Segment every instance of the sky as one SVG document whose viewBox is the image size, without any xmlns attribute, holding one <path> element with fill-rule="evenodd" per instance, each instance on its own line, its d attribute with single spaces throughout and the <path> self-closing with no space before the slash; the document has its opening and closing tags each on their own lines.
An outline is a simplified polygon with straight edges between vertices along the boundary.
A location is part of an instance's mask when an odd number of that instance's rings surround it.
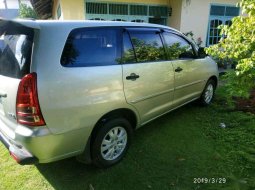
<svg viewBox="0 0 255 190">
<path fill-rule="evenodd" d="M 18 0 L 6 0 L 8 8 L 11 9 L 17 9 L 19 8 L 18 4 Z M 4 0 L 0 0 L 0 9 L 5 9 L 5 7 Z M 21 0 L 21 3 L 25 3 L 26 4 L 31 5 L 29 0 Z"/>
</svg>

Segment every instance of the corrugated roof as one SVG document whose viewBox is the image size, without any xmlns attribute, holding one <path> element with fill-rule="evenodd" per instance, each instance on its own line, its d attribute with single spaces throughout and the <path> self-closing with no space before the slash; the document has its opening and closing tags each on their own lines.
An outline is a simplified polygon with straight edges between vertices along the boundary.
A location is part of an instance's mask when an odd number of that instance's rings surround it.
<svg viewBox="0 0 255 190">
<path fill-rule="evenodd" d="M 40 18 L 43 19 L 47 19 L 52 17 L 52 10 L 53 4 L 53 0 L 30 0 L 31 3 L 33 7 L 37 13 Z"/>
</svg>

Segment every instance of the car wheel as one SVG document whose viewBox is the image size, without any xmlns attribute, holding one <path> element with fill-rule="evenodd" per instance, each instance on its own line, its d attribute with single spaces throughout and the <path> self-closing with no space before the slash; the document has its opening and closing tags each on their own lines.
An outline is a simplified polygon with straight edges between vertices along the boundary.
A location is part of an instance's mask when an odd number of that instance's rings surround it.
<svg viewBox="0 0 255 190">
<path fill-rule="evenodd" d="M 216 85 L 214 80 L 209 80 L 206 85 L 202 94 L 200 98 L 200 103 L 205 106 L 209 105 L 212 101 L 214 97 Z"/>
<path fill-rule="evenodd" d="M 118 118 L 116 119 L 112 119 L 103 124 L 99 131 L 97 133 L 95 137 L 93 142 L 91 151 L 92 151 L 92 163 L 98 167 L 103 168 L 111 166 L 117 163 L 124 157 L 125 153 L 126 153 L 131 141 L 133 130 L 132 126 L 131 125 L 126 119 L 122 118 Z"/>
</svg>

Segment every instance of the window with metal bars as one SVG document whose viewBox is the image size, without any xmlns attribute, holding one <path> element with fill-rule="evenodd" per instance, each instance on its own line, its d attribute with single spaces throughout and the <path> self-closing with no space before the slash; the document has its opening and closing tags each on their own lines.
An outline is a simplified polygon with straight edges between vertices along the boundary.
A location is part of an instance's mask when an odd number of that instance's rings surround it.
<svg viewBox="0 0 255 190">
<path fill-rule="evenodd" d="M 126 4 L 109 4 L 109 14 L 118 15 L 128 15 L 128 5 Z"/>
<path fill-rule="evenodd" d="M 142 5 L 130 5 L 130 15 L 136 15 L 147 16 L 148 12 L 148 6 Z"/>
<path fill-rule="evenodd" d="M 89 14 L 103 14 L 122 15 L 131 15 L 150 16 L 154 16 L 167 17 L 168 15 L 168 7 L 166 6 L 149 6 L 145 5 L 127 4 L 108 3 L 104 3 L 98 2 L 99 3 L 90 2 L 86 2 L 86 13 Z M 149 8 L 149 13 L 148 11 Z"/>
<path fill-rule="evenodd" d="M 208 28 L 207 45 L 211 45 L 216 44 L 220 41 L 220 39 L 224 37 L 225 36 L 221 35 L 220 30 L 218 27 L 220 25 L 226 25 L 230 26 L 232 23 L 232 18 L 239 15 L 240 9 L 239 7 L 222 5 L 211 5 L 209 21 Z"/>
<path fill-rule="evenodd" d="M 97 3 L 87 2 L 86 5 L 86 13 L 91 14 L 107 14 L 107 3 Z"/>
</svg>

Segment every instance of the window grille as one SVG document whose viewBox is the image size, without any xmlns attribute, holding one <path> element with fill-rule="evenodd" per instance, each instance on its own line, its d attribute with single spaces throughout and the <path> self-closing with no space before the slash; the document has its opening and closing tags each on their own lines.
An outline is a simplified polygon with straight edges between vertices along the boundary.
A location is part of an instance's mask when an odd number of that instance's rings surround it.
<svg viewBox="0 0 255 190">
<path fill-rule="evenodd" d="M 140 5 L 130 5 L 130 15 L 136 15 L 147 16 L 148 12 L 147 14 L 148 9 L 148 6 Z"/>
<path fill-rule="evenodd" d="M 118 15 L 128 15 L 128 5 L 126 4 L 109 4 L 109 14 Z"/>
<path fill-rule="evenodd" d="M 107 14 L 107 3 L 97 3 L 87 2 L 86 5 L 86 13 L 91 14 Z"/>
</svg>

